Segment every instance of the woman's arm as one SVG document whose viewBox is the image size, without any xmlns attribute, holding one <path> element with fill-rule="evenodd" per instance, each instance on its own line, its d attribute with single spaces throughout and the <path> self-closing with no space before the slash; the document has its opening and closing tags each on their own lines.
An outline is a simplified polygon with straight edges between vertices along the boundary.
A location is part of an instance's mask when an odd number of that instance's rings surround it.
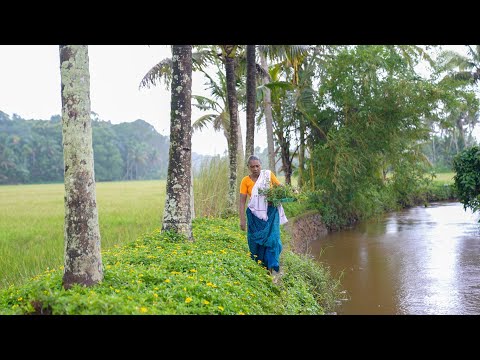
<svg viewBox="0 0 480 360">
<path fill-rule="evenodd" d="M 245 194 L 240 193 L 239 213 L 240 221 L 240 226 L 241 230 L 245 231 L 246 229 L 246 220 L 245 207 L 247 195 Z"/>
</svg>

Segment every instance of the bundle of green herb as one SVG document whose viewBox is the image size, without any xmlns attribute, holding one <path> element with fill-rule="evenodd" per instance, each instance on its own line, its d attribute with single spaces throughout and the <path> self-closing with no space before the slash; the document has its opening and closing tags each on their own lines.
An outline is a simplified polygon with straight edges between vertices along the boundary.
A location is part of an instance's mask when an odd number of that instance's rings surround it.
<svg viewBox="0 0 480 360">
<path fill-rule="evenodd" d="M 273 204 L 273 206 L 277 206 L 283 202 L 290 202 L 299 200 L 297 196 L 298 192 L 295 188 L 288 184 L 280 186 L 275 184 L 266 189 L 259 189 L 258 193 L 265 196 L 267 201 Z"/>
</svg>

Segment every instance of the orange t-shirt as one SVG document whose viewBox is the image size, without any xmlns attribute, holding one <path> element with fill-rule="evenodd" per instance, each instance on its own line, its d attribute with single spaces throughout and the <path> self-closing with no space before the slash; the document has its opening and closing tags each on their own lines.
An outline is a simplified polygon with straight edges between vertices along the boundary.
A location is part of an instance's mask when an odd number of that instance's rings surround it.
<svg viewBox="0 0 480 360">
<path fill-rule="evenodd" d="M 247 174 L 242 180 L 240 186 L 240 193 L 243 194 L 247 194 L 251 196 L 252 189 L 255 184 L 255 183 Z M 270 172 L 270 180 L 272 184 L 280 185 L 279 181 L 276 177 L 273 172 Z"/>
</svg>

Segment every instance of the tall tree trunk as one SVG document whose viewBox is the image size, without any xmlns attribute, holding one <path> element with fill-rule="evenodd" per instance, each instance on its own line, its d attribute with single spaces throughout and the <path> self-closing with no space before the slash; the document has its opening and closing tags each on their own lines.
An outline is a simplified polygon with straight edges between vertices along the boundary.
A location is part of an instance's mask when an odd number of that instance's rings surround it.
<svg viewBox="0 0 480 360">
<path fill-rule="evenodd" d="M 192 229 L 191 200 L 191 138 L 192 134 L 191 119 L 191 98 L 192 76 L 192 45 L 172 45 L 172 71 L 171 94 L 170 135 L 169 161 L 167 178 L 165 206 L 164 210 L 162 231 L 173 231 L 183 235 L 188 239 L 193 241 Z"/>
<path fill-rule="evenodd" d="M 194 185 L 193 172 L 193 167 L 191 170 L 191 176 L 190 195 L 190 200 L 191 218 L 192 220 L 195 219 L 195 210 L 194 203 L 195 205 L 194 198 L 194 190 L 193 183 Z"/>
<path fill-rule="evenodd" d="M 304 184 L 304 170 L 305 148 L 305 123 L 303 120 L 303 115 L 299 115 L 299 134 L 300 138 L 299 151 L 299 156 L 298 177 L 298 188 L 302 188 Z"/>
<path fill-rule="evenodd" d="M 273 125 L 273 118 L 271 104 L 271 94 L 270 89 L 266 88 L 265 90 L 264 107 L 265 121 L 266 125 L 267 141 L 268 154 L 269 168 L 276 173 L 275 164 L 275 152 L 274 148 Z M 264 54 L 260 52 L 261 65 L 264 70 L 268 73 L 268 66 L 266 58 Z M 270 79 L 266 78 L 264 80 L 264 84 L 268 84 Z"/>
<path fill-rule="evenodd" d="M 237 117 L 237 168 L 237 172 L 244 173 L 244 156 L 243 141 L 242 136 L 241 125 L 240 120 L 239 122 Z"/>
<path fill-rule="evenodd" d="M 92 142 L 92 133 L 90 95 L 90 78 L 89 69 L 88 46 L 84 45 L 59 45 L 60 62 L 62 115 L 62 136 L 64 160 L 64 184 L 65 188 L 64 203 L 65 207 L 64 228 L 65 249 L 64 258 L 63 288 L 68 289 L 75 284 L 91 286 L 103 281 L 100 233 L 96 200 L 96 186 L 94 172 L 94 162 Z"/>
<path fill-rule="evenodd" d="M 245 160 L 248 159 L 249 156 L 254 154 L 255 116 L 256 104 L 256 73 L 255 50 L 255 45 L 247 45 L 246 53 L 247 61 L 247 68 L 246 91 L 246 137 Z"/>
<path fill-rule="evenodd" d="M 238 106 L 235 83 L 236 82 L 234 68 L 234 61 L 236 46 L 234 45 L 222 45 L 222 49 L 225 57 L 225 64 L 227 88 L 227 95 L 230 118 L 230 133 L 229 152 L 230 174 L 229 180 L 228 207 L 228 211 L 233 213 L 236 212 L 236 197 L 237 193 L 236 189 L 237 185 L 237 152 L 238 134 L 233 130 L 238 128 Z"/>
<path fill-rule="evenodd" d="M 463 116 L 459 116 L 456 121 L 456 126 L 458 130 L 459 136 L 458 134 L 458 139 L 457 143 L 458 143 L 457 149 L 457 153 L 462 151 L 465 147 L 465 132 L 463 126 Z"/>
<path fill-rule="evenodd" d="M 280 147 L 281 156 L 282 164 L 282 169 L 285 175 L 285 183 L 289 185 L 291 185 L 292 164 L 289 155 L 290 155 L 290 151 L 289 149 L 290 145 L 288 140 L 284 137 L 282 133 L 277 132 L 277 136 Z"/>
</svg>

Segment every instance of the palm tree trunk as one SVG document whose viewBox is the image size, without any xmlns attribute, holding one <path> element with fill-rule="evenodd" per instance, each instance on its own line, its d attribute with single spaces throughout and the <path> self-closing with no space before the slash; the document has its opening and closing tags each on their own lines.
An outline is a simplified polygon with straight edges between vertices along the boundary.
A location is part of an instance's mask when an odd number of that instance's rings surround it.
<svg viewBox="0 0 480 360">
<path fill-rule="evenodd" d="M 243 143 L 241 127 L 241 123 L 237 120 L 238 127 L 237 125 L 237 172 L 243 173 L 244 171 L 243 166 L 244 168 L 244 154 Z M 243 167 L 240 170 L 238 167 L 241 167 L 239 166 Z"/>
<path fill-rule="evenodd" d="M 222 45 L 222 49 L 225 57 L 225 65 L 227 88 L 227 95 L 230 118 L 230 128 L 229 157 L 230 168 L 228 202 L 228 211 L 233 213 L 236 212 L 236 199 L 237 193 L 236 189 L 237 185 L 237 152 L 238 134 L 233 130 L 238 128 L 238 103 L 236 94 L 234 60 L 236 46 L 232 45 Z"/>
<path fill-rule="evenodd" d="M 246 138 L 245 159 L 248 159 L 249 156 L 254 154 L 255 117 L 256 103 L 256 73 L 255 50 L 255 45 L 247 45 L 246 53 L 247 61 L 247 68 L 246 91 Z"/>
<path fill-rule="evenodd" d="M 271 104 L 271 94 L 270 89 L 266 88 L 265 92 L 264 107 L 265 121 L 266 125 L 268 154 L 269 168 L 276 173 L 275 164 L 274 136 L 273 135 L 273 118 Z M 261 66 L 268 74 L 268 66 L 266 58 L 264 54 L 260 53 Z M 264 78 L 264 84 L 268 84 L 269 80 Z"/>
<path fill-rule="evenodd" d="M 164 210 L 162 231 L 173 231 L 183 235 L 188 239 L 193 241 L 192 228 L 191 205 L 191 141 L 192 130 L 191 123 L 191 98 L 192 76 L 192 45 L 172 45 L 172 73 L 171 92 L 170 137 L 169 160 L 166 190 L 166 197 Z"/>
<path fill-rule="evenodd" d="M 100 240 L 100 233 L 96 200 L 96 189 L 92 140 L 92 132 L 90 98 L 90 81 L 88 51 L 88 45 L 59 45 L 61 81 L 62 120 L 62 133 L 64 161 L 64 182 L 65 190 L 64 203 L 65 207 L 64 228 L 65 249 L 64 262 L 64 270 L 62 284 L 65 289 L 69 289 L 75 284 L 86 286 L 92 286 L 103 280 L 102 262 Z"/>
<path fill-rule="evenodd" d="M 305 148 L 305 134 L 304 136 L 305 130 L 305 122 L 303 121 L 303 117 L 301 114 L 299 117 L 299 123 L 300 121 L 299 128 L 300 141 L 299 148 L 299 157 L 298 178 L 298 187 L 302 189 L 304 182 L 304 173 L 303 175 L 304 170 Z"/>
</svg>

